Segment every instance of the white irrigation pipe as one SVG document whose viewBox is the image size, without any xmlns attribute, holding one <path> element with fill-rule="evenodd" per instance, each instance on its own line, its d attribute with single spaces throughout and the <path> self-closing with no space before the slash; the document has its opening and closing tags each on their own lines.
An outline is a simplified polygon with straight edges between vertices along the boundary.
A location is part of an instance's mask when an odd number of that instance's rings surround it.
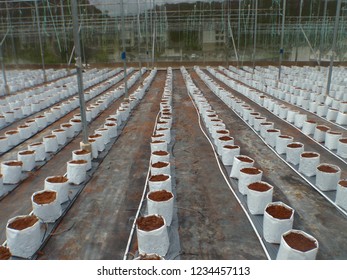
<svg viewBox="0 0 347 280">
<path fill-rule="evenodd" d="M 253 132 L 260 138 L 267 147 L 273 151 L 278 158 L 279 158 L 295 172 L 306 182 L 312 187 L 325 198 L 343 214 L 346 216 L 347 216 L 347 212 L 339 206 L 333 201 L 323 192 L 313 184 L 304 176 L 294 168 L 286 161 L 270 146 L 266 143 L 266 142 L 253 127 L 240 116 L 235 110 L 231 108 L 227 105 L 246 125 L 250 127 Z"/>
<path fill-rule="evenodd" d="M 134 220 L 128 240 L 125 252 L 123 258 L 123 260 L 127 260 L 127 258 L 132 240 L 136 226 L 136 221 L 140 213 L 146 193 L 150 170 L 151 158 L 149 161 L 149 165 L 147 173 L 143 191 L 142 195 Z M 160 109 L 157 115 L 155 123 L 153 130 L 153 134 L 155 132 L 158 119 L 160 113 Z"/>
<path fill-rule="evenodd" d="M 189 91 L 188 90 L 188 94 L 192 102 L 198 116 L 198 120 L 200 129 L 210 144 L 211 146 L 216 160 L 220 171 L 223 176 L 224 179 L 237 201 L 246 215 L 263 249 L 269 261 L 271 258 L 262 239 L 257 230 L 252 220 L 247 211 L 239 199 L 237 195 L 231 185 L 222 168 L 220 164 L 218 155 L 217 154 L 213 144 L 203 129 L 201 123 L 201 118 L 197 108 L 193 100 L 190 95 Z"/>
<path fill-rule="evenodd" d="M 299 129 L 294 125 L 286 120 L 281 118 L 265 107 L 257 103 L 250 98 L 234 89 L 227 84 L 211 73 L 214 77 L 216 79 L 221 82 L 222 82 L 230 88 L 237 92 L 246 98 L 250 101 L 256 104 L 270 113 L 275 117 L 285 122 L 294 128 L 298 131 L 303 134 L 302 130 Z M 336 153 L 329 149 L 324 145 L 320 143 L 310 136 L 305 134 L 304 135 L 313 141 L 324 149 L 332 155 L 339 159 L 340 160 L 345 164 L 347 164 L 347 161 Z M 223 73 L 223 75 L 228 78 L 228 76 Z M 247 85 L 246 85 L 247 87 L 251 88 L 253 88 Z M 232 79 L 236 81 L 233 77 Z"/>
</svg>

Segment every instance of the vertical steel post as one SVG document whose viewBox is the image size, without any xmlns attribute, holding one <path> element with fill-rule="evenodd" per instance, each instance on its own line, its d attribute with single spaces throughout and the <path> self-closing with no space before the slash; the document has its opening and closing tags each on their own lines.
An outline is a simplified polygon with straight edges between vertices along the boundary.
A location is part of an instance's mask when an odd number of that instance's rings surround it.
<svg viewBox="0 0 347 280">
<path fill-rule="evenodd" d="M 337 35 L 339 23 L 341 7 L 342 0 L 338 0 L 336 10 L 336 15 L 334 29 L 333 39 L 331 53 L 329 70 L 327 82 L 326 95 L 328 96 L 330 92 L 331 83 L 332 77 L 332 73 L 333 69 L 334 59 L 336 48 Z"/>
<path fill-rule="evenodd" d="M 81 118 L 82 124 L 83 142 L 81 142 L 81 148 L 90 151 L 91 148 L 88 139 L 87 123 L 86 116 L 86 108 L 84 96 L 83 81 L 82 72 L 82 68 L 81 49 L 79 33 L 78 18 L 78 9 L 76 0 L 71 0 L 72 16 L 73 30 L 73 34 L 75 49 L 76 63 L 77 75 L 78 89 L 80 108 Z"/>
<path fill-rule="evenodd" d="M 319 53 L 319 65 L 321 65 L 322 52 L 323 44 L 323 39 L 324 31 L 326 23 L 327 6 L 328 0 L 325 0 L 324 6 L 323 19 L 321 30 L 320 38 Z"/>
<path fill-rule="evenodd" d="M 34 0 L 35 6 L 35 12 L 37 25 L 39 38 L 40 51 L 41 55 L 42 65 L 43 74 L 44 82 L 48 81 L 47 80 L 45 68 L 44 52 L 42 42 L 41 35 L 41 31 L 39 15 L 38 4 L 37 5 L 38 0 L 36 0 L 35 2 Z"/>
<path fill-rule="evenodd" d="M 138 31 L 138 48 L 139 64 L 140 76 L 142 80 L 142 74 L 141 67 L 142 69 L 141 54 L 141 50 L 140 46 L 141 42 L 141 38 L 140 33 L 141 33 L 140 24 L 140 5 L 139 0 L 137 0 L 137 7 L 138 13 L 137 17 Z"/>
<path fill-rule="evenodd" d="M 69 63 L 68 49 L 67 44 L 66 28 L 65 21 L 65 17 L 63 4 L 63 0 L 60 0 L 61 16 L 63 26 L 64 42 L 64 47 L 65 53 L 67 64 Z"/>
<path fill-rule="evenodd" d="M 126 54 L 125 35 L 125 29 L 124 10 L 124 4 L 123 0 L 121 0 L 121 21 L 122 29 L 121 33 L 123 50 L 122 59 L 123 59 L 124 77 L 125 94 L 125 98 L 129 97 L 128 96 L 127 76 L 127 69 L 126 58 Z"/>
<path fill-rule="evenodd" d="M 255 0 L 255 15 L 254 32 L 254 37 L 253 52 L 252 56 L 253 64 L 253 74 L 255 70 L 255 59 L 256 53 L 257 37 L 257 27 L 258 11 L 258 0 Z"/>
<path fill-rule="evenodd" d="M 278 81 L 280 81 L 282 68 L 282 63 L 284 51 L 283 49 L 284 41 L 284 27 L 285 23 L 286 5 L 286 0 L 283 0 L 282 18 L 282 22 L 281 37 L 280 50 L 279 67 L 278 77 Z"/>
</svg>

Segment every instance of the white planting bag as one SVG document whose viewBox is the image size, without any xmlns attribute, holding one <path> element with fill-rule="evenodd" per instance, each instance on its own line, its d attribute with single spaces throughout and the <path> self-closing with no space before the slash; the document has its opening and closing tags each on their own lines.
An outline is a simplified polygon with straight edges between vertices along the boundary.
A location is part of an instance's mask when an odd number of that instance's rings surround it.
<svg viewBox="0 0 347 280">
<path fill-rule="evenodd" d="M 161 227 L 155 230 L 149 231 L 144 231 L 137 228 L 137 236 L 139 253 L 142 254 L 146 254 L 153 253 L 157 254 L 161 256 L 165 256 L 167 253 L 169 246 L 169 238 L 167 230 L 167 227 L 165 223 L 165 218 L 164 220 L 164 225 Z"/>
<path fill-rule="evenodd" d="M 302 231 L 298 230 L 288 230 L 290 231 L 284 233 L 281 237 L 280 245 L 276 259 L 277 260 L 315 260 L 318 250 L 319 245 L 317 240 L 315 238 L 308 234 Z M 313 242 L 314 242 L 316 246 L 317 247 L 305 252 L 297 250 L 288 245 L 288 244 L 285 240 L 285 236 L 292 233 L 295 233 L 300 234 L 307 238 Z"/>
<path fill-rule="evenodd" d="M 336 132 L 330 131 L 325 134 L 325 146 L 330 150 L 336 150 L 337 148 L 339 139 L 343 138 L 342 137 L 342 133 L 340 132 Z"/>
<path fill-rule="evenodd" d="M 337 166 L 323 163 L 318 166 L 316 170 L 316 185 L 319 189 L 323 191 L 327 191 L 336 190 L 338 182 L 339 182 L 341 174 L 341 169 Z M 332 172 L 334 170 L 337 172 Z"/>
<path fill-rule="evenodd" d="M 21 179 L 22 167 L 23 163 L 19 161 L 6 161 L 1 163 L 1 173 L 3 176 L 3 183 L 6 184 L 15 184 L 19 183 Z"/>
<path fill-rule="evenodd" d="M 277 137 L 276 138 L 276 148 L 275 148 L 277 153 L 281 155 L 281 154 L 285 154 L 287 149 L 287 145 L 293 142 L 293 137 L 291 136 L 285 135 L 281 135 Z"/>
<path fill-rule="evenodd" d="M 36 166 L 35 157 L 36 152 L 28 150 L 29 151 L 19 151 L 17 154 L 17 159 L 23 163 L 22 167 L 22 171 L 32 171 L 35 167 Z"/>
<path fill-rule="evenodd" d="M 263 172 L 259 169 L 252 167 L 248 168 L 244 168 L 240 169 L 239 176 L 238 185 L 238 189 L 241 194 L 246 195 L 247 195 L 248 185 L 255 182 L 260 181 L 261 181 Z"/>
<path fill-rule="evenodd" d="M 156 175 L 152 175 L 149 179 L 148 181 L 149 189 L 150 191 L 165 190 L 171 192 L 172 190 L 171 179 L 171 175 L 167 174 L 160 174 Z"/>
<path fill-rule="evenodd" d="M 70 183 L 77 185 L 78 185 L 85 181 L 86 179 L 86 175 L 87 161 L 83 160 L 77 162 L 75 161 L 69 161 L 67 164 L 67 177 Z"/>
<path fill-rule="evenodd" d="M 43 141 L 45 148 L 45 153 L 50 152 L 54 153 L 57 152 L 58 148 L 58 144 L 57 137 L 54 135 L 51 135 L 43 137 Z"/>
<path fill-rule="evenodd" d="M 21 230 L 13 229 L 8 226 L 17 219 L 27 217 L 25 216 L 18 216 L 9 220 L 6 227 L 6 232 L 7 244 L 13 256 L 24 258 L 30 258 L 39 248 L 41 244 L 41 238 L 40 224 L 39 220 L 34 224 L 30 227 Z"/>
<path fill-rule="evenodd" d="M 340 180 L 337 187 L 335 203 L 344 209 L 347 210 L 347 180 Z"/>
<path fill-rule="evenodd" d="M 46 190 L 50 190 L 55 191 L 57 192 L 58 200 L 61 204 L 69 200 L 69 182 L 67 178 L 66 177 L 58 176 L 50 176 L 45 179 L 44 188 Z"/>
<path fill-rule="evenodd" d="M 44 161 L 46 158 L 45 145 L 41 142 L 37 142 L 39 143 L 35 143 L 28 145 L 28 150 L 34 150 L 36 152 L 35 155 L 35 161 Z"/>
<path fill-rule="evenodd" d="M 86 150 L 76 150 L 72 152 L 72 159 L 75 160 L 83 160 L 87 161 L 87 165 L 86 170 L 88 171 L 92 168 L 91 157 L 91 152 L 87 152 Z"/>
<path fill-rule="evenodd" d="M 233 165 L 231 170 L 230 177 L 239 179 L 239 175 L 241 168 L 252 167 L 254 163 L 254 160 L 247 156 L 241 155 L 234 157 Z"/>
<path fill-rule="evenodd" d="M 151 149 L 151 153 L 155 152 L 156 151 L 167 151 L 167 142 L 163 140 L 157 140 L 155 141 L 150 143 Z"/>
<path fill-rule="evenodd" d="M 240 155 L 240 147 L 235 145 L 225 145 L 227 146 L 223 146 L 222 151 L 222 161 L 224 165 L 232 165 L 234 160 L 234 157 Z"/>
<path fill-rule="evenodd" d="M 151 163 L 151 175 L 153 175 L 166 174 L 171 175 L 170 164 L 169 162 L 158 162 L 154 163 Z"/>
<path fill-rule="evenodd" d="M 272 202 L 267 205 L 264 212 L 263 229 L 263 235 L 265 240 L 270 243 L 275 243 L 279 244 L 280 243 L 282 234 L 293 228 L 292 227 L 294 218 L 294 211 L 292 208 L 281 202 Z M 268 213 L 267 213 L 266 209 L 270 206 L 272 206 L 273 205 L 279 205 L 292 210 L 292 213 L 289 219 L 279 219 L 275 218 Z"/>
<path fill-rule="evenodd" d="M 337 147 L 337 154 L 342 157 L 345 158 L 347 158 L 347 138 L 343 138 L 339 139 Z"/>
<path fill-rule="evenodd" d="M 95 139 L 89 139 L 89 143 L 91 144 L 92 158 L 94 159 L 98 157 L 98 150 L 97 143 Z"/>
<path fill-rule="evenodd" d="M 67 140 L 67 131 L 64 129 L 57 129 L 52 131 L 52 134 L 56 136 L 58 144 L 59 145 L 65 145 L 65 144 Z"/>
<path fill-rule="evenodd" d="M 320 154 L 313 152 L 305 152 L 300 155 L 299 172 L 308 177 L 311 177 L 316 175 L 316 169 L 317 167 L 320 163 Z"/>
<path fill-rule="evenodd" d="M 294 142 L 287 145 L 286 154 L 286 161 L 293 164 L 294 165 L 298 165 L 300 161 L 300 156 L 304 151 L 304 144 L 298 142 Z"/>
<path fill-rule="evenodd" d="M 257 182 L 255 182 L 247 186 L 248 190 L 247 191 L 247 205 L 249 210 L 252 215 L 263 215 L 265 209 L 268 204 L 272 202 L 273 192 L 273 186 L 265 182 L 261 181 Z M 258 189 L 254 189 L 253 186 L 258 183 L 265 186 L 265 188 Z"/>
<path fill-rule="evenodd" d="M 39 191 L 34 193 L 31 198 L 34 216 L 35 214 L 42 222 L 46 223 L 50 223 L 54 222 L 61 216 L 62 212 L 61 204 L 60 203 L 58 199 L 58 196 L 56 191 L 49 190 L 42 190 L 44 191 Z M 35 202 L 35 196 L 39 196 L 45 193 L 46 193 L 54 194 L 55 196 L 54 200 L 48 203 L 41 204 Z"/>
<path fill-rule="evenodd" d="M 172 197 L 169 199 L 165 201 L 157 201 L 150 199 L 150 195 L 154 192 L 149 192 L 147 195 L 147 203 L 148 215 L 152 215 L 156 214 L 162 216 L 165 220 L 167 226 L 170 226 L 171 224 L 173 214 L 174 202 L 174 197 L 172 193 L 171 192 Z"/>
<path fill-rule="evenodd" d="M 151 153 L 151 163 L 155 163 L 160 161 L 161 162 L 169 162 L 170 160 L 170 154 L 168 152 L 164 151 L 155 151 Z"/>
</svg>

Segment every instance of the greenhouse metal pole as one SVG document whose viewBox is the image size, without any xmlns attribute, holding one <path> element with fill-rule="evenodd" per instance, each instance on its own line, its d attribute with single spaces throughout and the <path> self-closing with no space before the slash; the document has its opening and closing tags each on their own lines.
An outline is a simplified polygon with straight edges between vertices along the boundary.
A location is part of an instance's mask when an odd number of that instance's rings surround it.
<svg viewBox="0 0 347 280">
<path fill-rule="evenodd" d="M 286 0 L 283 0 L 282 20 L 281 38 L 280 50 L 279 67 L 278 78 L 278 82 L 280 81 L 282 68 L 282 64 L 284 49 L 283 51 L 284 39 L 284 26 L 285 22 L 286 4 Z"/>
<path fill-rule="evenodd" d="M 37 25 L 39 38 L 40 52 L 41 54 L 42 66 L 44 82 L 48 81 L 47 80 L 45 68 L 44 52 L 42 44 L 41 34 L 40 21 L 39 16 L 38 3 L 37 5 L 38 0 L 36 0 L 34 1 L 35 5 L 35 12 Z"/>
<path fill-rule="evenodd" d="M 76 0 L 71 0 L 72 16 L 73 30 L 73 34 L 75 49 L 76 63 L 77 75 L 78 89 L 80 108 L 81 117 L 82 125 L 83 140 L 80 144 L 81 148 L 88 151 L 91 151 L 91 146 L 88 140 L 88 136 L 86 114 L 86 108 L 84 96 L 83 82 L 82 71 L 82 67 L 81 50 L 79 33 L 78 18 L 78 13 L 77 4 Z"/>
<path fill-rule="evenodd" d="M 240 50 L 240 45 L 241 29 L 241 1 L 243 0 L 239 0 L 238 15 L 238 53 Z"/>
<path fill-rule="evenodd" d="M 253 74 L 255 71 L 255 58 L 256 52 L 257 36 L 257 24 L 258 10 L 257 12 L 258 8 L 258 0 L 255 0 L 255 15 L 254 32 L 254 39 L 253 52 L 252 56 L 253 64 Z"/>
<path fill-rule="evenodd" d="M 321 63 L 322 53 L 323 37 L 325 27 L 326 23 L 327 6 L 328 0 L 325 0 L 324 6 L 323 19 L 321 30 L 320 38 L 319 53 L 319 66 Z"/>
<path fill-rule="evenodd" d="M 137 0 L 137 7 L 138 13 L 137 17 L 138 31 L 138 49 L 139 63 L 140 77 L 142 80 L 142 74 L 141 67 L 142 69 L 141 54 L 141 50 L 140 46 L 141 40 L 140 42 L 141 36 L 140 31 L 141 33 L 140 24 L 140 5 L 139 0 Z"/>
<path fill-rule="evenodd" d="M 336 48 L 337 34 L 338 30 L 339 22 L 341 7 L 342 0 L 338 0 L 336 10 L 336 15 L 334 29 L 333 39 L 331 53 L 329 70 L 327 82 L 326 95 L 328 96 L 330 92 L 331 82 L 332 78 L 332 74 L 334 61 L 335 52 Z"/>
<path fill-rule="evenodd" d="M 63 28 L 64 40 L 64 47 L 65 53 L 67 64 L 69 64 L 69 59 L 68 52 L 67 41 L 66 30 L 65 17 L 63 4 L 63 0 L 60 0 L 61 16 Z"/>
<path fill-rule="evenodd" d="M 125 36 L 125 29 L 124 10 L 124 4 L 123 0 L 121 0 L 121 20 L 122 32 L 121 30 L 122 44 L 123 49 L 122 56 L 124 72 L 124 78 L 125 94 L 125 98 L 129 97 L 128 96 L 127 76 L 127 72 L 126 55 Z"/>
</svg>

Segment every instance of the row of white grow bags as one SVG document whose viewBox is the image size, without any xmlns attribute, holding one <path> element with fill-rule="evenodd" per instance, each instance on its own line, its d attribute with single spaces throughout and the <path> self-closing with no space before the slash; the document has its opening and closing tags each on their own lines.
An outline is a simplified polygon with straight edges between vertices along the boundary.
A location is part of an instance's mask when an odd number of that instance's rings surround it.
<svg viewBox="0 0 347 280">
<path fill-rule="evenodd" d="M 247 86 L 243 86 L 239 83 L 236 83 L 231 79 L 238 79 L 233 73 L 220 66 L 220 70 L 227 75 L 230 79 L 222 75 L 218 73 L 215 74 L 218 78 L 222 80 L 224 79 L 227 84 L 229 83 L 235 87 L 239 91 L 254 101 L 282 119 L 295 126 L 296 128 L 301 129 L 302 133 L 310 137 L 318 143 L 328 149 L 333 154 L 341 158 L 347 158 L 347 138 L 343 136 L 343 131 L 335 131 L 324 125 L 320 125 L 315 121 L 308 119 L 308 115 L 297 110 L 288 108 L 287 106 L 279 101 L 267 96 L 262 93 L 252 89 Z M 210 69 L 210 71 L 216 72 L 215 71 Z"/>
<path fill-rule="evenodd" d="M 199 89 L 197 89 L 191 80 L 187 86 L 191 88 L 190 92 L 196 103 L 210 133 L 210 138 L 213 139 L 219 155 L 226 169 L 230 171 L 230 177 L 238 180 L 237 185 L 238 196 L 246 202 L 249 212 L 252 216 L 253 220 L 258 219 L 263 215 L 262 223 L 259 220 L 257 224 L 262 224 L 263 237 L 267 243 L 280 244 L 276 257 L 278 259 L 315 259 L 318 249 L 318 241 L 313 237 L 302 231 L 292 229 L 294 217 L 294 209 L 282 202 L 272 202 L 273 186 L 266 182 L 262 181 L 262 170 L 254 167 L 255 160 L 245 155 L 240 155 L 240 146 L 234 145 L 233 139 L 226 145 L 219 149 L 220 144 L 216 139 L 211 128 L 211 119 L 218 117 L 217 112 L 213 110 Z M 230 103 L 231 94 L 221 89 L 217 83 L 216 83 L 196 67 L 195 70 L 199 76 L 211 90 L 215 94 L 218 96 L 231 108 L 242 105 L 235 102 L 233 107 Z M 299 251 L 294 243 L 293 247 L 286 241 L 293 235 L 299 235 L 301 238 L 314 243 L 314 248 L 307 251 Z M 281 211 L 287 212 L 286 216 L 282 216 Z M 275 249 L 268 244 L 267 248 Z M 222 125 L 222 120 L 219 121 Z"/>
<path fill-rule="evenodd" d="M 34 135 L 41 131 L 62 117 L 75 109 L 79 106 L 79 100 L 77 96 L 69 99 L 46 110 L 39 115 L 32 119 L 27 120 L 24 124 L 18 126 L 16 130 L 10 130 L 6 131 L 4 135 L 0 137 L 0 153 L 4 153 L 21 143 L 30 138 Z M 87 101 L 93 98 L 102 92 L 106 90 L 118 82 L 122 79 L 122 75 L 120 74 L 116 76 L 111 78 L 104 83 L 86 91 L 84 94 L 85 98 Z M 112 76 L 120 71 L 119 68 L 118 70 L 112 71 L 108 75 Z M 94 81 L 93 83 L 97 84 L 101 81 L 97 79 L 98 82 Z M 133 71 L 133 69 L 129 69 L 129 73 Z"/>
<path fill-rule="evenodd" d="M 27 177 L 26 171 L 27 172 L 40 167 L 49 160 L 77 135 L 78 135 L 82 128 L 82 124 L 80 114 L 75 114 L 73 118 L 67 123 L 62 124 L 58 127 L 52 130 L 51 135 L 44 136 L 41 142 L 39 142 L 28 144 L 28 151 L 19 151 L 17 154 L 18 166 L 22 161 L 22 167 L 17 166 L 17 168 L 7 168 L 8 162 L 6 162 L 2 165 L 5 171 L 12 173 L 8 175 L 3 174 L 3 183 L 6 185 L 0 184 L 0 198 L 6 195 L 11 191 L 18 186 L 18 183 Z M 124 87 L 121 86 L 113 91 L 105 93 L 88 108 L 93 107 L 93 115 L 86 121 L 90 122 L 94 119 L 104 110 L 105 110 L 114 99 L 119 97 L 123 93 Z M 89 100 L 105 92 L 111 87 L 118 83 L 124 76 L 120 74 L 97 86 L 99 90 L 94 90 L 92 94 L 87 95 L 87 99 Z M 37 125 L 35 121 L 29 126 L 28 136 L 31 137 L 29 132 L 33 133 L 37 132 Z M 61 112 L 63 110 L 56 110 L 62 113 L 60 117 L 79 106 L 77 98 L 68 112 Z M 129 84 L 131 85 L 140 77 L 139 73 L 138 73 L 129 79 Z M 129 73 L 133 72 L 133 68 L 129 69 Z M 46 120 L 45 126 L 49 125 Z M 13 161 L 9 161 L 13 165 Z M 40 128 L 41 130 L 45 127 Z"/>
<path fill-rule="evenodd" d="M 141 86 L 123 102 L 115 113 L 105 118 L 105 123 L 99 128 L 95 130 L 93 135 L 100 135 L 100 140 L 97 147 L 103 147 L 95 151 L 93 147 L 93 143 L 99 141 L 94 138 L 91 139 L 92 143 L 92 151 L 78 150 L 72 152 L 72 159 L 67 164 L 67 173 L 63 176 L 53 176 L 47 177 L 45 181 L 44 190 L 36 192 L 31 197 L 32 200 L 33 210 L 29 215 L 15 217 L 9 220 L 6 227 L 7 240 L 4 245 L 8 247 L 12 255 L 16 258 L 34 258 L 38 249 L 46 243 L 52 232 L 66 213 L 92 176 L 95 172 L 101 161 L 96 159 L 104 158 L 118 137 L 120 132 L 124 127 L 132 109 L 138 104 L 143 97 L 156 74 L 156 69 L 151 71 L 150 75 L 146 78 Z M 11 228 L 11 223 L 22 220 L 23 219 L 31 219 L 35 222 L 24 228 Z M 112 97 L 113 102 L 125 93 L 124 83 L 115 90 L 107 94 Z M 139 71 L 128 80 L 130 88 L 140 77 Z M 38 197 L 47 196 L 51 198 L 51 201 L 47 200 L 42 205 L 34 199 Z M 128 112 L 124 119 L 117 113 L 122 109 Z M 40 226 L 43 222 L 47 227 L 46 232 L 43 232 Z M 110 130 L 108 124 L 116 126 L 116 131 Z M 146 71 L 143 67 L 142 74 Z"/>
<path fill-rule="evenodd" d="M 345 180 L 341 180 L 341 171 L 340 167 L 327 163 L 320 164 L 320 155 L 313 151 L 304 152 L 304 143 L 295 142 L 293 137 L 289 135 L 281 135 L 280 129 L 274 129 L 274 123 L 265 121 L 267 119 L 256 112 L 247 104 L 236 98 L 220 86 L 213 82 L 213 86 L 218 89 L 217 95 L 230 107 L 231 107 L 253 127 L 255 132 L 259 134 L 262 139 L 271 147 L 274 152 L 283 159 L 307 181 L 312 186 L 320 192 L 329 201 L 339 208 L 347 216 L 346 212 L 339 207 L 347 210 L 347 190 L 345 186 Z M 209 69 L 210 73 L 221 80 L 235 90 L 241 93 L 246 91 L 242 89 L 243 85 L 238 84 L 234 81 L 229 82 L 229 78 L 219 75 L 213 69 Z M 248 95 L 243 94 L 251 100 L 259 104 L 256 99 L 257 94 L 251 94 L 250 90 Z"/>
<path fill-rule="evenodd" d="M 324 91 L 319 93 L 314 90 L 309 90 L 303 89 L 299 86 L 295 86 L 285 83 L 286 79 L 282 79 L 282 82 L 279 82 L 277 87 L 277 80 L 273 78 L 277 76 L 273 72 L 271 83 L 268 78 L 267 80 L 262 79 L 264 73 L 257 70 L 253 76 L 254 80 L 250 79 L 244 79 L 243 82 L 267 93 L 275 97 L 290 103 L 293 105 L 298 106 L 312 113 L 316 113 L 318 116 L 342 126 L 347 126 L 347 94 L 346 92 L 347 86 L 341 86 L 342 88 L 336 92 L 332 91 L 330 96 L 326 96 Z M 258 81 L 254 81 L 258 79 Z"/>
<path fill-rule="evenodd" d="M 171 224 L 173 220 L 175 195 L 173 176 L 173 169 L 171 168 L 170 151 L 172 149 L 171 140 L 172 112 L 172 69 L 168 68 L 164 90 L 160 104 L 160 110 L 156 120 L 152 137 L 151 145 L 151 156 L 149 164 L 149 171 L 144 192 L 148 183 L 148 191 L 146 197 L 147 204 L 146 207 L 146 214 L 140 217 L 136 216 L 136 228 L 138 249 L 139 255 L 136 259 L 140 259 L 147 255 L 155 255 L 161 259 L 171 259 L 176 256 L 178 252 L 173 252 L 173 246 L 171 246 L 172 233 Z M 139 209 L 140 211 L 143 200 L 142 199 Z"/>
<path fill-rule="evenodd" d="M 43 74 L 43 70 L 6 70 L 6 76 L 7 84 L 11 93 L 12 94 L 23 89 L 35 86 L 40 84 L 44 82 Z M 61 78 L 74 73 L 77 71 L 74 69 L 69 71 L 66 69 L 46 69 L 47 82 Z M 4 85 L 4 81 L 0 79 L 0 96 L 5 95 Z"/>
<path fill-rule="evenodd" d="M 9 125 L 14 122 L 40 111 L 53 105 L 58 102 L 78 93 L 77 92 L 76 77 L 70 77 L 66 78 L 63 86 L 45 86 L 42 91 L 32 95 L 24 94 L 12 97 L 17 99 L 14 102 L 6 103 L 0 107 L 2 111 L 2 115 L 0 115 L 0 127 L 4 127 Z M 108 71 L 106 76 L 104 69 L 96 73 L 94 72 L 85 75 L 85 88 L 88 88 L 102 81 L 104 76 L 108 78 L 121 71 L 119 68 L 118 70 Z"/>
</svg>

